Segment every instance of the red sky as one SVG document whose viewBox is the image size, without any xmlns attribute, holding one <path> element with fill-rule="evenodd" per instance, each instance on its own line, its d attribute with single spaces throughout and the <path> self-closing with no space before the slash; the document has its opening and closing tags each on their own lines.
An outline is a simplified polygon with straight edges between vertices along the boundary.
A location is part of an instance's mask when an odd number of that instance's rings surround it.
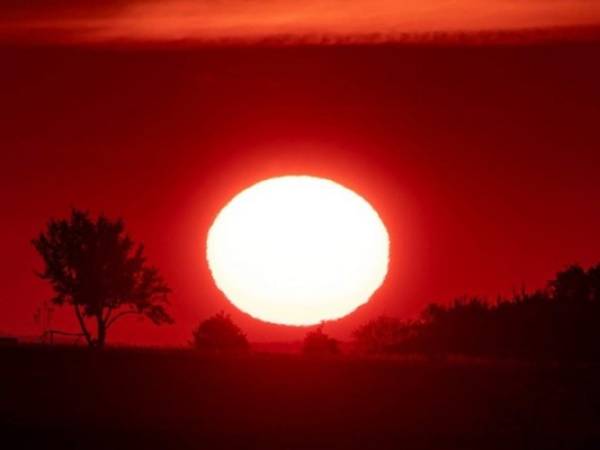
<svg viewBox="0 0 600 450">
<path fill-rule="evenodd" d="M 330 333 L 345 339 L 358 323 L 383 312 L 409 318 L 430 301 L 446 301 L 463 294 L 504 295 L 522 286 L 539 287 L 557 270 L 570 262 L 589 264 L 600 261 L 600 183 L 597 176 L 600 165 L 600 67 L 598 43 L 465 46 L 366 45 L 362 46 L 220 47 L 192 46 L 176 49 L 148 44 L 135 47 L 120 45 L 85 47 L 76 39 L 68 46 L 5 43 L 0 46 L 0 182 L 2 258 L 0 262 L 0 331 L 24 335 L 37 333 L 32 316 L 40 301 L 50 296 L 47 286 L 32 274 L 41 264 L 29 242 L 51 216 L 66 215 L 71 205 L 124 217 L 133 237 L 145 243 L 149 257 L 171 283 L 176 326 L 157 328 L 133 321 L 116 326 L 113 341 L 158 344 L 184 344 L 198 320 L 225 308 L 254 340 L 300 339 L 305 330 L 264 325 L 234 310 L 213 286 L 204 259 L 204 239 L 212 218 L 229 198 L 244 187 L 266 177 L 292 173 L 307 173 L 333 178 L 362 194 L 379 210 L 392 235 L 392 261 L 387 282 L 366 307 L 329 328 Z M 57 315 L 57 323 L 72 327 L 67 310 Z"/>
</svg>

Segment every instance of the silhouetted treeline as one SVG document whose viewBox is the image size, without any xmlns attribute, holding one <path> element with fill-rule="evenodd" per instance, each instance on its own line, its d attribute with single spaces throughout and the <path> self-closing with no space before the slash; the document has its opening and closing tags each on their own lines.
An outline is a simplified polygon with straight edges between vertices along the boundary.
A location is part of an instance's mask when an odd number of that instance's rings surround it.
<svg viewBox="0 0 600 450">
<path fill-rule="evenodd" d="M 419 320 L 410 322 L 384 317 L 376 319 L 360 327 L 354 334 L 357 344 L 366 352 L 384 352 L 419 353 L 435 356 L 454 354 L 478 357 L 493 357 L 527 359 L 600 361 L 600 263 L 586 270 L 577 264 L 558 273 L 545 289 L 529 293 L 525 292 L 491 303 L 479 298 L 461 298 L 448 305 L 431 304 L 423 311 Z"/>
</svg>

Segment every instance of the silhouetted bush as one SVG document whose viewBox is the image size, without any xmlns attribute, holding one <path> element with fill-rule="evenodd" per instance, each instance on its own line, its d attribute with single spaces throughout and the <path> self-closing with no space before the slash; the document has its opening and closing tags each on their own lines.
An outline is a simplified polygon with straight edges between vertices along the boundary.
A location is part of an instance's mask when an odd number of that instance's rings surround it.
<svg viewBox="0 0 600 450">
<path fill-rule="evenodd" d="M 367 353 L 383 353 L 393 351 L 398 344 L 408 338 L 411 334 L 413 329 L 412 324 L 392 317 L 385 316 L 381 316 L 364 324 L 354 331 L 352 335 L 355 341 L 358 350 Z"/>
<path fill-rule="evenodd" d="M 332 338 L 323 332 L 323 325 L 320 325 L 317 329 L 308 333 L 304 338 L 302 350 L 304 354 L 311 355 L 331 355 L 339 353 L 339 348 L 338 341 Z"/>
<path fill-rule="evenodd" d="M 232 320 L 228 314 L 221 312 L 200 323 L 197 328 L 193 331 L 193 337 L 192 346 L 198 350 L 220 352 L 244 352 L 249 349 L 249 345 L 246 336 L 236 324 Z"/>
<path fill-rule="evenodd" d="M 368 349 L 387 352 L 422 353 L 432 356 L 455 354 L 478 357 L 491 357 L 562 361 L 571 360 L 600 361 L 600 264 L 586 270 L 575 264 L 558 273 L 545 289 L 530 293 L 522 292 L 510 298 L 491 303 L 479 298 L 461 298 L 448 305 L 431 304 L 422 311 L 420 320 L 407 324 L 387 318 L 375 320 L 359 328 L 354 334 L 355 341 Z"/>
</svg>

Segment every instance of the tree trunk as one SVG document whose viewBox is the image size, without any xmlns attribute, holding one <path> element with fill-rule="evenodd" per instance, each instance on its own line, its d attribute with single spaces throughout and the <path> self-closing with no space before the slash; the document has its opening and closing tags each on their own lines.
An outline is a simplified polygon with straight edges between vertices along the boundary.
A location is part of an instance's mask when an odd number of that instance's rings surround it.
<svg viewBox="0 0 600 450">
<path fill-rule="evenodd" d="M 85 324 L 84 319 L 82 315 L 78 305 L 73 305 L 74 307 L 75 313 L 86 341 L 91 348 L 95 347 L 95 343 L 90 334 Z"/>
<path fill-rule="evenodd" d="M 106 323 L 103 318 L 101 313 L 96 317 L 97 321 L 97 334 L 96 343 L 95 347 L 101 349 L 104 347 L 106 339 Z"/>
</svg>

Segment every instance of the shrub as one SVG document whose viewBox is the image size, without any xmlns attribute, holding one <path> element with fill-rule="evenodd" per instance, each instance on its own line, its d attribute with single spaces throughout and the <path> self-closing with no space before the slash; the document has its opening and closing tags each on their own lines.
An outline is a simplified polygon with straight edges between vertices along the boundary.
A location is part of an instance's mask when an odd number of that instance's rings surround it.
<svg viewBox="0 0 600 450">
<path fill-rule="evenodd" d="M 396 318 L 385 316 L 379 316 L 356 329 L 352 334 L 356 345 L 359 350 L 368 353 L 386 353 L 394 350 L 405 340 L 411 335 L 413 328 L 413 324 L 405 322 Z"/>
<path fill-rule="evenodd" d="M 317 329 L 308 333 L 304 338 L 302 350 L 304 354 L 311 355 L 324 355 L 339 354 L 339 348 L 338 341 L 330 337 L 323 332 L 323 325 L 320 325 Z"/>
<path fill-rule="evenodd" d="M 230 315 L 220 312 L 212 317 L 201 322 L 193 332 L 193 340 L 191 343 L 193 347 L 199 350 L 220 352 L 245 351 L 249 350 L 249 345 L 246 336 L 236 324 L 232 320 Z"/>
</svg>

